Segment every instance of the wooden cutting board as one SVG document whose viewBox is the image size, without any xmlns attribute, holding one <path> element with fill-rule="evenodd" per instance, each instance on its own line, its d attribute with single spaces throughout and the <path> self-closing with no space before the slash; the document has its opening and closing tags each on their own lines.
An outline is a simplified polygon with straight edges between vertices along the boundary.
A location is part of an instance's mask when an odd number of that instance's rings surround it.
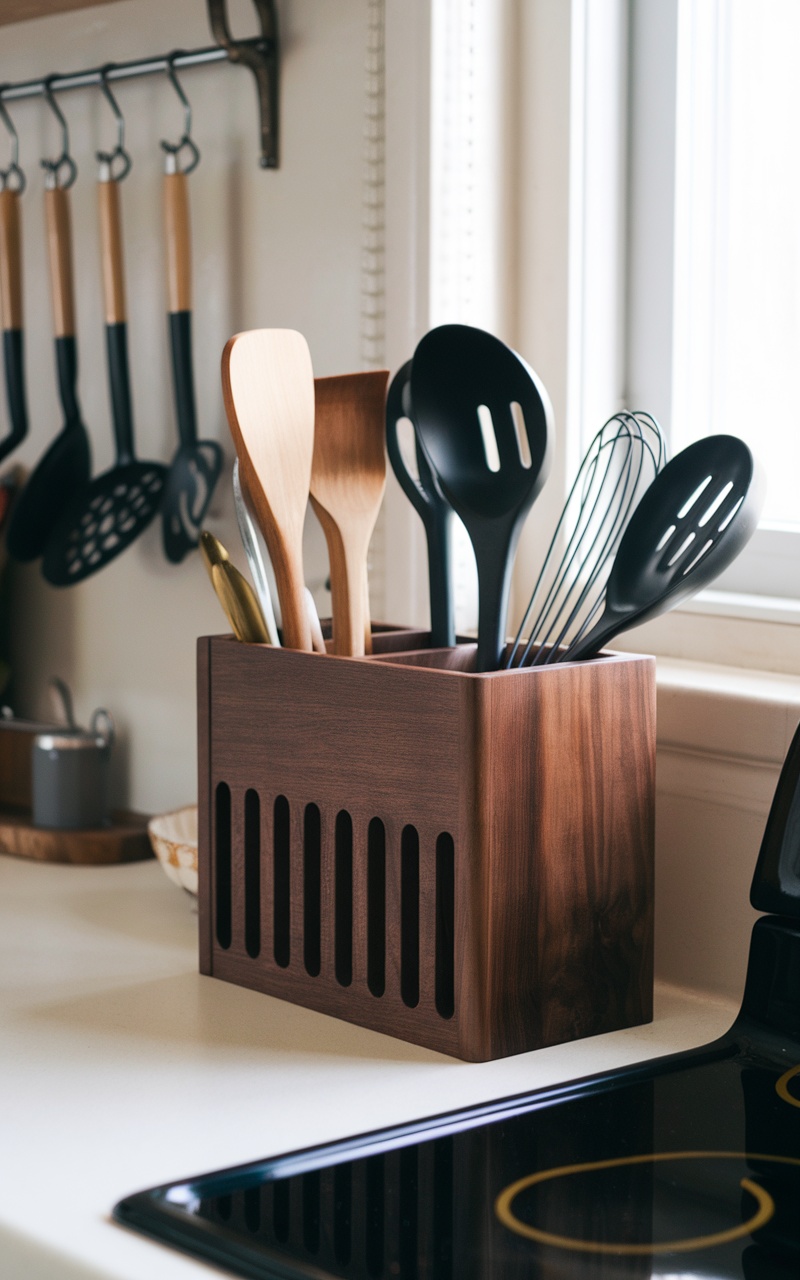
<svg viewBox="0 0 800 1280">
<path fill-rule="evenodd" d="M 142 860 L 154 856 L 147 832 L 148 815 L 124 811 L 113 813 L 110 826 L 96 829 L 55 830 L 33 827 L 29 811 L 0 810 L 0 853 L 47 862 L 81 865 L 109 865 Z"/>
</svg>

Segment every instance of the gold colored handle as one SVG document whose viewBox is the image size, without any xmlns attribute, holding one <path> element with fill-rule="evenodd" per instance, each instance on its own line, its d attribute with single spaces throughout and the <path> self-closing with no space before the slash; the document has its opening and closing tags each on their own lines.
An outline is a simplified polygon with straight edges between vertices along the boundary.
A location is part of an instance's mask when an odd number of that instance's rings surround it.
<svg viewBox="0 0 800 1280">
<path fill-rule="evenodd" d="M 99 215 L 105 321 L 107 325 L 123 323 L 126 319 L 126 309 L 119 193 L 119 183 L 113 180 L 100 181 L 97 186 Z"/>
<path fill-rule="evenodd" d="M 45 206 L 48 252 L 56 337 L 75 336 L 75 320 L 71 239 L 71 223 L 68 192 L 65 188 L 55 187 L 45 190 Z"/>
<path fill-rule="evenodd" d="M 21 231 L 18 192 L 11 190 L 0 191 L 0 311 L 4 330 L 18 330 L 22 328 L 21 242 Z"/>
<path fill-rule="evenodd" d="M 166 252 L 167 291 L 169 312 L 190 311 L 192 307 L 191 284 L 191 260 L 190 229 L 187 180 L 185 173 L 179 173 L 165 174 L 163 180 L 163 197 Z"/>
</svg>

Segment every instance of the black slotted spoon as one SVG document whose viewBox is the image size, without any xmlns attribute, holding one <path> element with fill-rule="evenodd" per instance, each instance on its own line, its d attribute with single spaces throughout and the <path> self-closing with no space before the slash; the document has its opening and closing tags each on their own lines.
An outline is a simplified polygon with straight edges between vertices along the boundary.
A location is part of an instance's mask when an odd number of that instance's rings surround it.
<svg viewBox="0 0 800 1280">
<path fill-rule="evenodd" d="M 761 470 L 748 446 L 737 437 L 717 434 L 693 443 L 667 463 L 643 495 L 621 539 L 607 583 L 603 614 L 589 632 L 566 650 L 559 661 L 574 661 L 594 656 L 616 635 L 667 611 L 706 586 L 732 562 L 755 531 L 763 504 L 764 488 Z"/>
<path fill-rule="evenodd" d="M 522 358 L 493 335 L 466 325 L 446 325 L 432 330 L 418 343 L 412 362 L 410 390 L 418 436 L 443 493 L 467 529 L 476 556 L 479 590 L 477 672 L 497 670 L 505 640 L 505 627 L 513 557 L 523 523 L 549 472 L 552 412 L 546 390 Z"/>
<path fill-rule="evenodd" d="M 127 338 L 118 181 L 113 176 L 108 157 L 101 156 L 98 187 L 106 328 L 106 341 L 116 454 L 113 467 L 90 482 L 69 506 L 46 545 L 42 568 L 44 576 L 54 586 L 74 585 L 108 565 L 140 535 L 159 511 L 167 470 L 161 463 L 142 461 L 135 458 L 127 346 Z"/>
</svg>

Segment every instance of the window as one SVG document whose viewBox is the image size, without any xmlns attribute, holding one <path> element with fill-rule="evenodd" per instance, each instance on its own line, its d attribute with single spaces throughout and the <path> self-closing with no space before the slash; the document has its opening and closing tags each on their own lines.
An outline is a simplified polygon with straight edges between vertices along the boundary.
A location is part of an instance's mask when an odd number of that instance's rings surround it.
<svg viewBox="0 0 800 1280">
<path fill-rule="evenodd" d="M 796 391 L 800 349 L 800 167 L 795 161 L 800 141 L 800 85 L 796 73 L 800 44 L 800 5 L 794 0 L 663 0 L 633 0 L 631 41 L 632 125 L 630 224 L 629 399 L 653 408 L 669 432 L 673 453 L 703 435 L 728 432 L 745 438 L 767 471 L 767 498 L 761 526 L 751 545 L 717 584 L 729 591 L 800 597 L 800 405 Z"/>
</svg>

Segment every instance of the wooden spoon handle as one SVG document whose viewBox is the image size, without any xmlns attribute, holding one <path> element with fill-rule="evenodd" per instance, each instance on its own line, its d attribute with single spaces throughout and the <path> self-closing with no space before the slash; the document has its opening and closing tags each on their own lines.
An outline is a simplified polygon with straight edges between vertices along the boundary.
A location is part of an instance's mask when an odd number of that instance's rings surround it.
<svg viewBox="0 0 800 1280">
<path fill-rule="evenodd" d="M 20 330 L 23 324 L 21 270 L 21 234 L 18 192 L 12 190 L 0 191 L 0 311 L 4 330 Z"/>
<path fill-rule="evenodd" d="M 118 182 L 111 180 L 101 180 L 97 186 L 100 230 L 105 320 L 108 326 L 126 321 L 126 307 L 121 236 L 121 219 Z"/>
<path fill-rule="evenodd" d="M 177 172 L 165 174 L 163 180 L 163 201 L 166 253 L 166 265 L 168 308 L 171 313 L 192 310 L 191 283 L 191 252 L 189 210 L 187 181 L 184 173 Z"/>
<path fill-rule="evenodd" d="M 345 539 L 337 523 L 311 493 L 310 501 L 325 534 L 329 558 L 333 624 L 333 652 L 339 655 L 360 657 L 371 651 L 371 630 L 369 618 L 366 549 L 362 552 L 354 547 L 352 539 Z"/>
<path fill-rule="evenodd" d="M 70 337 L 75 335 L 75 317 L 69 196 L 66 188 L 56 187 L 45 189 L 45 211 L 50 275 L 56 337 Z"/>
</svg>

